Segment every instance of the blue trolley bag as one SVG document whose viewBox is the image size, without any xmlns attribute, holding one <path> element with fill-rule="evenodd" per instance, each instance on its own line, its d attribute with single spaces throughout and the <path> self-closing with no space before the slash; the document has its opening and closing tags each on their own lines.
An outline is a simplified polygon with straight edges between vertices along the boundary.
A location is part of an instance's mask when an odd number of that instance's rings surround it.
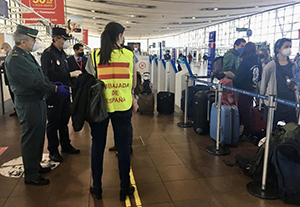
<svg viewBox="0 0 300 207">
<path fill-rule="evenodd" d="M 239 125 L 240 127 L 239 119 L 239 115 L 238 108 L 234 105 L 222 105 L 221 114 L 221 120 L 220 139 L 220 143 L 226 145 L 236 146 L 239 139 Z M 211 110 L 210 125 L 210 135 L 212 139 L 216 140 L 217 138 L 217 125 L 218 109 L 215 104 L 212 104 Z"/>
</svg>

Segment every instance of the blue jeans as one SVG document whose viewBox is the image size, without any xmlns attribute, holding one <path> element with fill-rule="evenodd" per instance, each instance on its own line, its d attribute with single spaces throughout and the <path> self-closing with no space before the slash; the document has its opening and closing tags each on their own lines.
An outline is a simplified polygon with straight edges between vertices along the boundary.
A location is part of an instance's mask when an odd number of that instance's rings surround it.
<svg viewBox="0 0 300 207">
<path fill-rule="evenodd" d="M 129 174 L 130 170 L 130 142 L 132 134 L 132 124 L 131 126 L 132 109 L 121 112 L 117 112 L 109 113 L 109 117 L 105 120 L 99 123 L 90 123 L 92 139 L 92 170 L 93 184 L 93 188 L 98 189 L 102 188 L 103 159 L 104 150 L 105 150 L 107 131 L 109 120 L 110 118 L 112 123 L 114 134 L 114 139 L 116 148 L 118 152 L 118 156 L 119 176 L 121 181 L 120 185 L 121 189 L 128 189 L 130 182 L 130 178 Z"/>
</svg>

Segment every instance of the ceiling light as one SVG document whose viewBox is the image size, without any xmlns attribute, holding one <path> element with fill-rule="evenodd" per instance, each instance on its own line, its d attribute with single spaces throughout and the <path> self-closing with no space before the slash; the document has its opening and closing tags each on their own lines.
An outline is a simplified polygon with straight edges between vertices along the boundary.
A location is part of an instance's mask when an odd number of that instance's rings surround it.
<svg viewBox="0 0 300 207">
<path fill-rule="evenodd" d="M 219 9 L 217 8 L 212 9 L 216 11 Z"/>
<path fill-rule="evenodd" d="M 182 22 L 179 22 L 179 24 L 182 24 Z"/>
<path fill-rule="evenodd" d="M 196 17 L 192 17 L 192 19 L 196 19 Z"/>
<path fill-rule="evenodd" d="M 93 17 L 94 21 L 96 18 L 97 17 Z"/>
<path fill-rule="evenodd" d="M 135 17 L 135 15 L 131 15 L 131 17 Z"/>
<path fill-rule="evenodd" d="M 168 26 L 167 29 L 170 29 Z"/>
<path fill-rule="evenodd" d="M 95 11 L 96 10 L 92 10 L 90 11 L 94 13 Z"/>
<path fill-rule="evenodd" d="M 130 21 L 126 21 L 127 24 L 131 22 Z"/>
</svg>

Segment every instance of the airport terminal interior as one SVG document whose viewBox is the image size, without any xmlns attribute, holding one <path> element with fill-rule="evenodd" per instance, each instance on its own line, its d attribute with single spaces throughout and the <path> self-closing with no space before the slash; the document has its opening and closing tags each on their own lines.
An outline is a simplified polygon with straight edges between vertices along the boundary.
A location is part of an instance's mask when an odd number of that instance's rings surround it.
<svg viewBox="0 0 300 207">
<path fill-rule="evenodd" d="M 125 29 L 125 45 L 131 46 L 137 59 L 135 68 L 140 74 L 143 83 L 143 73 L 150 72 L 149 80 L 154 98 L 154 109 L 149 113 L 133 112 L 132 119 L 132 153 L 130 157 L 130 182 L 135 188 L 133 195 L 127 196 L 125 201 L 119 201 L 120 182 L 118 163 L 118 152 L 108 150 L 115 145 L 112 123 L 109 123 L 103 165 L 102 188 L 102 199 L 98 199 L 90 190 L 93 185 L 91 162 L 92 135 L 89 123 L 85 122 L 83 127 L 79 132 L 74 132 L 72 117 L 69 121 L 68 128 L 72 146 L 80 150 L 80 154 L 62 153 L 63 162 L 50 161 L 46 133 L 41 166 L 51 167 L 52 171 L 42 175 L 50 180 L 50 184 L 41 186 L 28 185 L 24 183 L 24 170 L 21 149 L 22 130 L 4 76 L 4 71 L 1 67 L 0 156 L 0 207 L 160 207 L 269 207 L 298 206 L 283 201 L 278 195 L 266 199 L 269 183 L 263 191 L 260 179 L 258 189 L 262 196 L 254 195 L 247 185 L 255 180 L 248 172 L 235 164 L 237 154 L 250 158 L 258 152 L 258 137 L 251 139 L 241 137 L 243 127 L 236 128 L 240 137 L 237 143 L 223 147 L 231 151 L 224 156 L 207 149 L 213 148 L 219 151 L 219 145 L 216 141 L 223 130 L 221 126 L 218 132 L 209 130 L 203 134 L 193 128 L 196 118 L 204 114 L 193 114 L 194 119 L 182 110 L 188 101 L 182 94 L 186 88 L 209 84 L 212 95 L 217 89 L 219 80 L 210 78 L 214 60 L 225 55 L 227 51 L 233 48 L 236 39 L 241 38 L 256 45 L 256 50 L 269 49 L 271 57 L 275 58 L 274 49 L 276 40 L 283 38 L 290 39 L 291 47 L 290 59 L 298 64 L 298 72 L 295 80 L 299 85 L 300 57 L 300 2 L 288 0 L 239 1 L 233 0 L 220 1 L 188 0 L 143 0 L 139 1 L 127 0 L 52 0 L 0 0 L 0 45 L 5 42 L 14 47 L 13 34 L 20 24 L 40 31 L 37 37 L 39 47 L 36 52 L 32 52 L 37 64 L 41 64 L 42 52 L 52 44 L 52 29 L 55 25 L 65 29 L 73 36 L 64 50 L 68 56 L 74 55 L 73 45 L 80 43 L 84 49 L 84 55 L 91 59 L 91 53 L 101 47 L 101 34 L 108 23 L 113 21 L 122 24 Z M 158 112 L 159 92 L 173 93 L 175 97 L 173 101 L 174 111 L 168 114 Z M 272 123 L 263 129 L 265 138 Z M 210 111 L 212 102 L 208 102 L 205 110 Z M 3 50 L 0 54 L 0 62 L 6 56 Z M 210 114 L 206 113 L 205 121 L 209 124 Z M 300 176 L 294 179 L 300 185 Z M 166 58 L 165 53 L 170 53 L 170 58 Z M 185 78 L 194 76 L 192 80 Z M 222 149 L 224 143 L 219 143 Z M 300 198 L 300 188 L 297 192 Z M 215 132 L 217 137 L 212 137 Z"/>
</svg>

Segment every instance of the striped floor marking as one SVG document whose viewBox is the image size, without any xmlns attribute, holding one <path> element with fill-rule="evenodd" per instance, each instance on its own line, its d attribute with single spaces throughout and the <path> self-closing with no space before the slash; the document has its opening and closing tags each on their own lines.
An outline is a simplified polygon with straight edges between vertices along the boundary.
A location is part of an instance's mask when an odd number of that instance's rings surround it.
<svg viewBox="0 0 300 207">
<path fill-rule="evenodd" d="M 132 169 L 131 167 L 130 172 L 130 176 L 131 184 L 134 188 L 135 186 L 135 191 L 133 195 L 134 195 L 135 202 L 137 207 L 142 207 L 141 199 L 140 198 L 138 192 L 138 190 L 135 180 Z M 126 207 L 131 207 L 131 204 L 129 196 L 127 196 L 125 201 Z"/>
</svg>

